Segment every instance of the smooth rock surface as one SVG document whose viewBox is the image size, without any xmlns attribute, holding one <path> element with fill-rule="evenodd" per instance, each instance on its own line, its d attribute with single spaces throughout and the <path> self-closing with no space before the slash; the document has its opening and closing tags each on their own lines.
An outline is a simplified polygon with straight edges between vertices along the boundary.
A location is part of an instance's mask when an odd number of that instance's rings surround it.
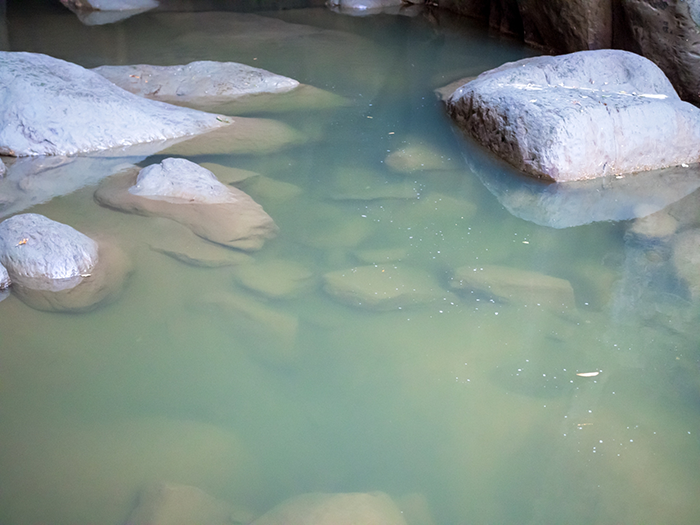
<svg viewBox="0 0 700 525">
<path fill-rule="evenodd" d="M 148 143 L 197 134 L 230 124 L 228 119 L 216 115 L 148 100 L 122 90 L 101 76 L 74 64 L 40 54 L 17 52 L 0 52 L 0 115 L 2 123 L 0 130 L 0 154 L 15 156 L 46 155 L 70 155 L 124 147 L 139 143 Z"/>
<path fill-rule="evenodd" d="M 444 294 L 437 281 L 428 273 L 414 268 L 390 264 L 384 265 L 371 265 L 355 267 L 328 273 L 324 275 L 324 289 L 328 294 L 344 303 L 363 308 L 377 310 L 394 310 L 429 303 Z"/>
<path fill-rule="evenodd" d="M 106 78 L 123 89 L 140 96 L 172 103 L 195 103 L 200 99 L 220 103 L 250 95 L 264 93 L 284 93 L 299 87 L 299 82 L 293 79 L 272 73 L 265 70 L 234 62 L 195 61 L 186 65 L 170 66 L 137 65 L 119 66 L 100 66 L 92 70 Z"/>
<path fill-rule="evenodd" d="M 485 73 L 457 90 L 447 101 L 448 110 L 458 126 L 491 151 L 527 174 L 553 181 L 561 182 L 624 174 L 696 162 L 700 161 L 700 110 L 680 99 L 660 69 L 647 59 L 626 51 L 600 50 L 579 52 L 557 57 L 541 56 L 507 64 Z"/>
<path fill-rule="evenodd" d="M 37 214 L 22 214 L 11 217 L 0 223 L 0 263 L 4 265 L 13 280 L 22 282 L 33 287 L 58 291 L 75 286 L 85 274 L 90 274 L 98 262 L 98 244 L 90 238 L 67 225 L 62 224 Z"/>
<path fill-rule="evenodd" d="M 467 293 L 475 293 L 503 301 L 535 308 L 541 306 L 559 310 L 572 308 L 575 306 L 573 289 L 570 283 L 566 280 L 535 272 L 509 267 L 494 265 L 486 265 L 475 268 L 470 266 L 458 268 L 454 273 L 449 286 L 454 290 L 461 290 Z"/>
<path fill-rule="evenodd" d="M 253 522 L 251 525 L 407 525 L 399 509 L 387 494 L 379 492 L 372 493 L 341 493 L 335 494 L 313 493 L 301 495 L 288 499 Z"/>
<path fill-rule="evenodd" d="M 145 196 L 132 194 L 132 189 L 138 182 L 138 173 L 134 170 L 111 177 L 102 182 L 94 196 L 100 204 L 121 211 L 143 215 L 169 218 L 190 228 L 194 233 L 207 240 L 227 246 L 244 250 L 259 250 L 266 240 L 276 236 L 277 226 L 264 209 L 245 193 L 235 188 L 222 185 L 219 181 L 201 184 L 201 170 L 209 171 L 188 161 L 179 159 L 183 162 L 167 163 L 170 167 L 182 171 L 177 177 L 178 183 L 176 187 L 170 187 L 148 191 L 149 195 Z M 192 172 L 200 191 L 192 190 L 187 186 Z M 210 190 L 212 187 L 216 188 L 212 197 Z M 225 188 L 225 193 L 219 193 L 221 187 Z M 191 171 L 193 164 L 197 169 Z M 207 176 L 206 181 L 213 181 Z"/>
</svg>

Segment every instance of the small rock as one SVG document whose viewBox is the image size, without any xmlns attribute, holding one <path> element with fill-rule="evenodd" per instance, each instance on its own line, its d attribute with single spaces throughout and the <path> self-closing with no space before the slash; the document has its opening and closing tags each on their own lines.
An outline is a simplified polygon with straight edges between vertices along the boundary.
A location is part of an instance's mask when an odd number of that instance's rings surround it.
<svg viewBox="0 0 700 525">
<path fill-rule="evenodd" d="M 497 265 L 488 265 L 481 267 L 463 267 L 456 270 L 450 284 L 451 289 L 471 293 L 475 292 L 502 301 L 520 304 L 535 308 L 542 306 L 557 310 L 574 308 L 575 304 L 573 288 L 570 283 L 566 280 L 535 272 Z"/>
<path fill-rule="evenodd" d="M 412 173 L 418 171 L 424 171 L 447 170 L 454 169 L 455 164 L 449 156 L 438 151 L 434 147 L 421 143 L 417 143 L 413 144 L 409 144 L 390 153 L 385 160 L 386 165 L 396 172 L 405 173 Z"/>
<path fill-rule="evenodd" d="M 313 493 L 301 495 L 288 499 L 250 524 L 253 525 L 407 525 L 399 509 L 387 494 L 380 492 L 371 493 L 341 493 L 335 494 Z"/>
<path fill-rule="evenodd" d="M 293 261 L 277 260 L 271 260 L 243 266 L 237 269 L 236 275 L 238 282 L 246 288 L 268 297 L 277 298 L 288 297 L 311 285 L 313 274 L 309 269 L 300 264 Z"/>
<path fill-rule="evenodd" d="M 374 310 L 395 310 L 428 303 L 438 298 L 444 292 L 436 281 L 426 272 L 413 268 L 394 265 L 366 265 L 328 273 L 324 275 L 325 291 L 338 300 L 351 305 Z"/>
</svg>

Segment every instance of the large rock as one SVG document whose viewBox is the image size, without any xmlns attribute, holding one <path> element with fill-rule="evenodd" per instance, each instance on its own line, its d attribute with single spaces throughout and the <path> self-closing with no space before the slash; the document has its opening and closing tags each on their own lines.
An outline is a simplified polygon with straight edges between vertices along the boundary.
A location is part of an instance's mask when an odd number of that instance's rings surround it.
<svg viewBox="0 0 700 525">
<path fill-rule="evenodd" d="M 110 82 L 102 76 L 76 65 L 44 55 L 20 52 L 0 52 L 0 122 L 0 154 L 16 156 L 43 155 L 69 155 L 116 148 L 197 134 L 230 124 L 231 120 L 216 115 L 148 100 L 129 93 Z"/>
<path fill-rule="evenodd" d="M 202 238 L 231 247 L 246 250 L 260 249 L 266 239 L 276 236 L 277 226 L 261 206 L 246 194 L 238 189 L 221 184 L 210 171 L 184 159 L 168 159 L 159 164 L 150 166 L 137 173 L 133 170 L 107 179 L 101 184 L 95 194 L 96 200 L 102 205 L 125 212 L 169 218 L 185 225 Z"/>
<path fill-rule="evenodd" d="M 196 61 L 186 65 L 170 66 L 137 65 L 119 66 L 101 66 L 93 70 L 125 90 L 141 96 L 172 103 L 195 103 L 200 99 L 220 103 L 250 95 L 262 93 L 284 93 L 299 87 L 299 82 L 293 79 L 272 73 L 265 70 L 233 62 Z"/>
<path fill-rule="evenodd" d="M 0 223 L 0 262 L 5 265 L 12 281 L 12 291 L 29 306 L 40 310 L 66 312 L 86 312 L 116 297 L 122 289 L 131 268 L 128 260 L 120 249 L 107 240 L 98 243 L 70 227 L 37 214 L 25 214 L 15 216 Z"/>
<path fill-rule="evenodd" d="M 250 524 L 253 525 L 407 525 L 401 512 L 387 494 L 380 492 L 372 493 L 341 493 L 335 494 L 313 493 L 296 496 L 285 501 Z"/>
<path fill-rule="evenodd" d="M 700 56 L 697 52 L 700 48 L 700 4 L 693 0 L 621 0 L 624 15 L 623 19 L 627 25 L 627 33 L 633 41 L 624 44 L 637 49 L 646 57 L 654 61 L 664 72 L 674 85 L 683 99 L 700 104 Z"/>
<path fill-rule="evenodd" d="M 551 181 L 569 181 L 624 174 L 700 161 L 700 110 L 680 99 L 661 70 L 647 59 L 626 51 L 585 51 L 557 57 L 543 56 L 506 64 L 488 72 L 458 89 L 447 101 L 448 110 L 459 126 L 483 145 L 525 173 Z"/>
</svg>

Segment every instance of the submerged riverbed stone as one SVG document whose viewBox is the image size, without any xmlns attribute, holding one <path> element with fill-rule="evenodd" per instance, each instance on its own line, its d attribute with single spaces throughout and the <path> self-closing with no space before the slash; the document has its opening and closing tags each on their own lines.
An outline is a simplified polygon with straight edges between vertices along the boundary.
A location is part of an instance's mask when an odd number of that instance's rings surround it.
<svg viewBox="0 0 700 525">
<path fill-rule="evenodd" d="M 236 276 L 239 283 L 246 288 L 267 297 L 280 298 L 292 296 L 304 289 L 309 288 L 313 281 L 313 272 L 303 265 L 294 261 L 288 260 L 275 259 L 241 266 L 236 270 Z"/>
<path fill-rule="evenodd" d="M 1 264 L 0 265 L 0 291 L 7 289 L 11 284 L 11 281 L 8 273 L 6 268 Z"/>
<path fill-rule="evenodd" d="M 573 289 L 570 283 L 566 280 L 535 272 L 510 267 L 494 265 L 479 267 L 466 266 L 456 269 L 449 285 L 452 289 L 489 297 L 502 301 L 525 305 L 529 307 L 537 308 L 541 306 L 558 310 L 571 308 L 575 306 Z"/>
<path fill-rule="evenodd" d="M 253 522 L 251 525 L 407 525 L 401 512 L 387 494 L 380 492 L 371 493 L 339 493 L 335 494 L 317 493 L 305 494 L 288 499 Z"/>
<path fill-rule="evenodd" d="M 121 211 L 149 216 L 158 216 L 168 218 L 185 225 L 202 238 L 227 246 L 244 250 L 256 250 L 261 248 L 265 241 L 276 235 L 277 227 L 261 206 L 241 190 L 221 184 L 211 172 L 185 159 L 165 159 L 161 164 L 149 166 L 138 172 L 134 170 L 105 179 L 94 195 L 99 204 Z"/>
<path fill-rule="evenodd" d="M 0 154 L 16 156 L 45 155 L 70 155 L 122 147 L 197 134 L 230 124 L 230 120 L 216 115 L 144 99 L 119 88 L 98 74 L 71 63 L 40 54 L 20 52 L 0 52 L 0 114 L 2 122 L 0 129 Z"/>
<path fill-rule="evenodd" d="M 435 300 L 444 293 L 435 279 L 429 274 L 419 269 L 403 266 L 388 264 L 386 265 L 371 265 L 349 268 L 345 270 L 330 272 L 324 275 L 324 290 L 333 297 L 344 303 L 363 308 L 377 310 L 396 310 L 428 303 Z"/>
<path fill-rule="evenodd" d="M 581 51 L 561 56 L 542 56 L 509 63 L 485 73 L 455 91 L 447 101 L 448 110 L 458 126 L 494 153 L 529 175 L 559 182 L 610 176 L 700 162 L 700 110 L 681 100 L 661 70 L 649 60 L 629 52 L 616 50 Z"/>
<path fill-rule="evenodd" d="M 394 171 L 401 173 L 411 173 L 421 171 L 438 171 L 454 169 L 456 165 L 449 156 L 443 153 L 431 146 L 420 142 L 408 144 L 391 152 L 385 159 L 385 164 Z"/>
<path fill-rule="evenodd" d="M 691 229 L 683 232 L 675 236 L 673 243 L 673 253 L 672 258 L 676 273 L 683 281 L 687 287 L 689 294 L 694 301 L 700 300 L 700 229 Z"/>
</svg>

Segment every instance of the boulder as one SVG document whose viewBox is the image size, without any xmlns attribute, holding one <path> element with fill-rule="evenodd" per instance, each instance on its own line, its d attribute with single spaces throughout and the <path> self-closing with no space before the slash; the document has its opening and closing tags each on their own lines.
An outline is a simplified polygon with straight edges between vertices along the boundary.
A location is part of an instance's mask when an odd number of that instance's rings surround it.
<svg viewBox="0 0 700 525">
<path fill-rule="evenodd" d="M 70 227 L 36 214 L 23 214 L 14 216 L 0 223 L 0 262 L 5 265 L 12 281 L 13 292 L 25 303 L 38 310 L 65 312 L 86 312 L 116 297 L 121 290 L 131 269 L 128 260 L 121 250 L 107 240 L 98 243 Z"/>
<path fill-rule="evenodd" d="M 75 13 L 80 21 L 86 25 L 103 25 L 117 22 L 138 14 L 151 10 L 159 6 L 159 0 L 60 0 L 66 7 Z"/>
<path fill-rule="evenodd" d="M 0 113 L 2 124 L 0 131 L 0 154 L 15 156 L 50 155 L 72 155 L 159 141 L 197 134 L 230 124 L 230 120 L 225 117 L 145 99 L 129 93 L 110 82 L 100 75 L 74 64 L 40 54 L 20 52 L 0 52 Z"/>
<path fill-rule="evenodd" d="M 0 291 L 7 289 L 11 284 L 11 280 L 8 273 L 6 268 L 1 264 L 0 265 Z"/>
<path fill-rule="evenodd" d="M 225 184 L 233 184 L 241 182 L 247 179 L 259 176 L 259 173 L 243 169 L 221 165 L 216 163 L 206 162 L 199 165 L 209 170 L 215 175 L 217 179 Z"/>
<path fill-rule="evenodd" d="M 7 169 L 4 163 L 0 160 L 0 178 L 4 177 L 6 173 Z"/>
<path fill-rule="evenodd" d="M 130 515 L 125 525 L 232 525 L 236 523 L 244 523 L 243 519 L 232 521 L 239 513 L 233 506 L 226 502 L 218 500 L 196 487 L 169 483 L 155 483 L 146 487 L 140 492 L 138 505 Z"/>
<path fill-rule="evenodd" d="M 167 158 L 160 164 L 150 166 L 137 173 L 133 170 L 107 179 L 96 189 L 95 198 L 100 204 L 121 211 L 149 216 L 159 216 L 174 220 L 188 227 L 199 236 L 213 242 L 244 250 L 256 250 L 261 248 L 266 239 L 274 237 L 277 231 L 275 223 L 255 201 L 243 192 L 235 188 L 221 184 L 211 172 L 187 160 Z"/>
<path fill-rule="evenodd" d="M 342 302 L 362 308 L 377 310 L 396 310 L 428 303 L 434 301 L 444 293 L 439 284 L 430 274 L 421 270 L 409 267 L 394 265 L 366 265 L 328 273 L 324 275 L 324 288 L 327 293 Z"/>
<path fill-rule="evenodd" d="M 670 0 L 621 0 L 623 15 L 622 19 L 627 26 L 627 33 L 632 41 L 623 43 L 631 49 L 638 49 L 641 54 L 655 62 L 664 72 L 676 88 L 682 98 L 696 104 L 700 103 L 700 57 L 697 52 L 700 45 L 700 6 L 696 1 Z"/>
<path fill-rule="evenodd" d="M 371 493 L 339 493 L 335 494 L 315 493 L 305 494 L 288 499 L 253 522 L 251 525 L 407 525 L 401 512 L 387 494 L 380 492 Z"/>
<path fill-rule="evenodd" d="M 680 99 L 661 70 L 650 61 L 632 53 L 616 50 L 581 51 L 558 57 L 542 56 L 509 63 L 485 73 L 455 91 L 447 102 L 448 110 L 458 126 L 491 151 L 527 174 L 552 181 L 561 182 L 624 174 L 698 162 L 700 158 L 700 110 Z"/>
<path fill-rule="evenodd" d="M 168 66 L 138 65 L 116 66 L 102 66 L 92 69 L 96 72 L 123 89 L 140 96 L 172 103 L 197 104 L 201 99 L 212 103 L 223 103 L 249 95 L 264 93 L 284 93 L 297 88 L 300 84 L 296 80 L 243 64 L 231 62 L 197 61 L 186 65 Z"/>
<path fill-rule="evenodd" d="M 531 271 L 496 265 L 486 265 L 482 267 L 463 267 L 456 269 L 449 285 L 454 290 L 485 296 L 501 301 L 536 308 L 541 306 L 559 310 L 571 308 L 575 306 L 573 289 L 570 283 L 566 280 Z"/>
<path fill-rule="evenodd" d="M 282 298 L 292 296 L 313 284 L 313 272 L 298 262 L 275 259 L 242 266 L 237 269 L 236 276 L 239 283 L 246 288 L 267 297 L 274 298 Z"/>
</svg>

